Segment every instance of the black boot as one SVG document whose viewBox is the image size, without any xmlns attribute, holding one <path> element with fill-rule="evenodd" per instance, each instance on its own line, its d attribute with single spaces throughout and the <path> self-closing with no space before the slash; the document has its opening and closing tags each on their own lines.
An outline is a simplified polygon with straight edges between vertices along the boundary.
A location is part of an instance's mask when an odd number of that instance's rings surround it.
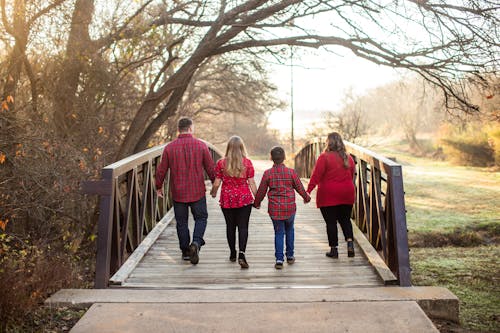
<svg viewBox="0 0 500 333">
<path fill-rule="evenodd" d="M 235 262 L 236 260 L 236 250 L 232 250 L 230 251 L 230 255 L 229 259 L 231 262 Z"/>
<path fill-rule="evenodd" d="M 244 252 L 242 252 L 240 251 L 238 258 L 238 262 L 242 269 L 243 268 L 249 268 L 249 266 L 246 260 Z"/>
<path fill-rule="evenodd" d="M 331 247 L 331 248 L 330 252 L 326 252 L 325 255 L 328 257 L 334 258 L 338 258 L 338 251 L 337 247 Z"/>
<path fill-rule="evenodd" d="M 348 257 L 354 257 L 355 255 L 354 247 L 353 242 L 354 241 L 348 241 L 347 243 L 347 247 Z"/>
</svg>

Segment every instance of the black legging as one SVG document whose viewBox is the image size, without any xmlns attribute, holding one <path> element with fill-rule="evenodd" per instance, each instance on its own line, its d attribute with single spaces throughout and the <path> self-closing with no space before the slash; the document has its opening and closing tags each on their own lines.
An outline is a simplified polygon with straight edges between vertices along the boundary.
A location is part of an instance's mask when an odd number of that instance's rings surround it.
<svg viewBox="0 0 500 333">
<path fill-rule="evenodd" d="M 337 220 L 341 226 L 346 242 L 348 238 L 349 239 L 353 239 L 353 232 L 351 223 L 350 219 L 353 205 L 335 205 L 337 206 L 320 207 L 321 212 L 326 223 L 326 227 L 327 231 L 329 246 L 334 247 L 338 246 L 338 237 Z"/>
<path fill-rule="evenodd" d="M 226 224 L 226 234 L 228 243 L 230 250 L 234 253 L 236 252 L 235 243 L 236 232 L 236 228 L 238 228 L 238 233 L 239 251 L 245 252 L 248 236 L 248 229 L 249 219 L 252 207 L 252 205 L 248 205 L 243 207 L 237 208 L 222 208 L 222 211 L 225 218 Z"/>
</svg>

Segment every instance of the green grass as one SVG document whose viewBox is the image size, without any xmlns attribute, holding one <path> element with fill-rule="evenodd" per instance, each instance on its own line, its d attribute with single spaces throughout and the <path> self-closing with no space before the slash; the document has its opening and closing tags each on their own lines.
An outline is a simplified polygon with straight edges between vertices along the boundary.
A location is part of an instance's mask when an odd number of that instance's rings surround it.
<svg viewBox="0 0 500 333">
<path fill-rule="evenodd" d="M 500 201 L 500 172 L 489 172 L 482 169 L 463 168 L 449 165 L 445 166 L 436 166 L 424 163 L 421 165 L 403 166 L 403 178 L 406 195 L 405 201 L 408 213 L 407 218 L 410 231 L 449 231 L 455 228 L 476 224 L 495 223 L 500 223 L 499 213 Z"/>
<path fill-rule="evenodd" d="M 412 281 L 414 285 L 446 287 L 460 299 L 460 320 L 463 327 L 475 330 L 497 332 L 500 326 L 500 267 L 499 263 L 500 245 L 482 246 L 470 248 L 451 247 L 437 248 L 415 248 L 411 250 Z"/>
<path fill-rule="evenodd" d="M 412 279 L 414 285 L 446 287 L 460 299 L 460 320 L 463 328 L 477 331 L 500 332 L 500 247 L 498 240 L 500 225 L 500 172 L 485 168 L 455 166 L 448 162 L 414 156 L 404 148 L 404 141 L 394 144 L 370 149 L 384 156 L 395 157 L 398 163 L 402 164 L 409 239 L 415 243 L 430 244 L 437 247 L 411 247 L 410 260 L 412 268 Z M 460 238 L 461 247 L 439 247 L 440 241 Z M 491 245 L 472 246 L 476 235 L 482 245 L 487 240 Z"/>
<path fill-rule="evenodd" d="M 413 156 L 399 145 L 388 146 L 371 148 L 372 150 L 384 156 L 396 157 L 398 163 L 402 164 L 408 227 L 410 232 L 427 232 L 431 231 L 448 232 L 458 228 L 464 228 L 479 225 L 500 224 L 500 172 L 494 172 L 486 168 L 455 166 L 448 162 Z"/>
</svg>

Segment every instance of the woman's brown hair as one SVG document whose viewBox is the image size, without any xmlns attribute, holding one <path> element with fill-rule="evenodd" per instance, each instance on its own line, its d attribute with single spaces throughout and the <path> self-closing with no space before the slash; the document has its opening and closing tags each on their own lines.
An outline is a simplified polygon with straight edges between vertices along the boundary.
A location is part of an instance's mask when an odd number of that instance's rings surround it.
<svg viewBox="0 0 500 333">
<path fill-rule="evenodd" d="M 238 136 L 232 136 L 229 140 L 227 145 L 226 154 L 225 152 L 226 163 L 225 170 L 226 174 L 232 177 L 236 177 L 241 176 L 245 168 L 243 165 L 243 158 L 248 156 L 247 155 L 246 149 L 242 139 Z"/>
<path fill-rule="evenodd" d="M 344 143 L 340 134 L 336 132 L 332 132 L 328 134 L 326 143 L 325 152 L 337 152 L 342 159 L 343 159 L 344 167 L 347 168 L 349 167 L 349 162 Z"/>
</svg>

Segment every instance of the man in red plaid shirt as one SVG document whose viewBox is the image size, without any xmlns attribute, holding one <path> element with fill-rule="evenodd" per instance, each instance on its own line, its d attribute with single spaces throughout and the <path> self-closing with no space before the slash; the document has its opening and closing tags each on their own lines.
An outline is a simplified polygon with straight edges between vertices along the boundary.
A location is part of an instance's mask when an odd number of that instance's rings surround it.
<svg viewBox="0 0 500 333">
<path fill-rule="evenodd" d="M 160 164 L 156 172 L 156 185 L 158 197 L 163 197 L 163 184 L 166 173 L 170 168 L 170 187 L 172 195 L 174 212 L 176 221 L 176 228 L 183 259 L 190 260 L 193 265 L 197 264 L 199 260 L 199 250 L 205 243 L 203 238 L 207 223 L 207 209 L 204 170 L 213 183 L 215 177 L 213 160 L 206 144 L 202 141 L 193 137 L 193 121 L 188 118 L 181 118 L 178 122 L 178 130 L 179 134 L 177 138 L 165 146 Z M 192 244 L 190 244 L 190 232 L 188 226 L 188 210 L 190 206 L 195 222 Z"/>
<path fill-rule="evenodd" d="M 260 204 L 267 192 L 268 200 L 268 212 L 274 225 L 275 237 L 275 253 L 276 261 L 275 268 L 280 270 L 283 266 L 284 256 L 283 249 L 284 238 L 286 235 L 286 255 L 288 264 L 292 264 L 295 262 L 294 251 L 294 221 L 296 209 L 294 189 L 301 195 L 305 203 L 309 202 L 311 199 L 305 190 L 295 170 L 287 167 L 283 163 L 285 159 L 285 153 L 283 147 L 272 147 L 270 154 L 274 164 L 272 168 L 265 171 L 255 197 L 254 204 L 255 208 L 260 208 Z"/>
</svg>

